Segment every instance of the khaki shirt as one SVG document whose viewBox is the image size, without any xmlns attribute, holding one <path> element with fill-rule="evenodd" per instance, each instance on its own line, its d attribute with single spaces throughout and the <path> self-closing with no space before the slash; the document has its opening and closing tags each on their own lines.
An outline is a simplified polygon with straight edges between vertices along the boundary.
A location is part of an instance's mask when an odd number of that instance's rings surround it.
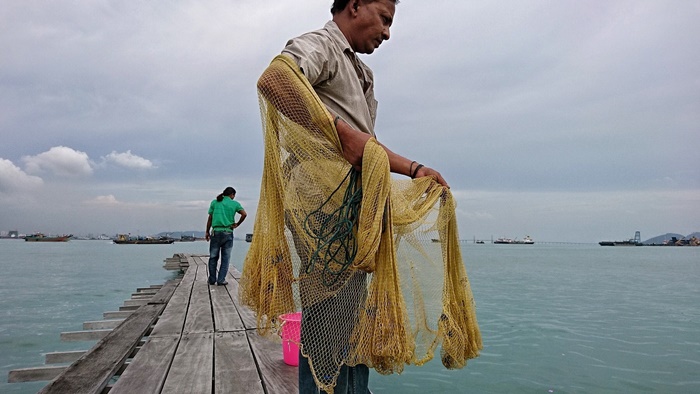
<svg viewBox="0 0 700 394">
<path fill-rule="evenodd" d="M 322 29 L 307 33 L 293 39 L 289 40 L 282 53 L 294 59 L 322 101 L 333 115 L 337 115 L 354 128 L 374 136 L 374 128 L 376 116 L 377 104 L 374 95 L 374 89 L 373 74 L 370 68 L 360 60 L 335 22 L 329 21 Z"/>
</svg>

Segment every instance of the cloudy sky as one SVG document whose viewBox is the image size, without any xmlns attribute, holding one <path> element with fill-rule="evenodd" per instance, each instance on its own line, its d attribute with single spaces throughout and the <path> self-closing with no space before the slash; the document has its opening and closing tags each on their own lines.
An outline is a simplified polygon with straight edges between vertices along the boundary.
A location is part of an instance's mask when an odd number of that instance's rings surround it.
<svg viewBox="0 0 700 394">
<path fill-rule="evenodd" d="M 531 236 L 537 241 L 595 242 L 605 239 L 627 239 L 640 229 L 643 239 L 668 232 L 687 234 L 700 230 L 700 3 L 686 0 L 403 1 L 398 6 L 391 39 L 372 55 L 362 57 L 374 70 L 379 104 L 377 135 L 392 150 L 442 171 L 457 198 L 460 237 L 464 239 Z M 251 216 L 239 232 L 251 232 L 258 199 L 262 162 L 262 138 L 255 80 L 290 37 L 321 27 L 330 17 L 331 0 L 83 1 L 6 0 L 0 10 L 0 231 L 62 233 L 153 234 L 161 231 L 204 230 L 208 203 L 229 184 L 238 190 L 238 199 Z"/>
</svg>

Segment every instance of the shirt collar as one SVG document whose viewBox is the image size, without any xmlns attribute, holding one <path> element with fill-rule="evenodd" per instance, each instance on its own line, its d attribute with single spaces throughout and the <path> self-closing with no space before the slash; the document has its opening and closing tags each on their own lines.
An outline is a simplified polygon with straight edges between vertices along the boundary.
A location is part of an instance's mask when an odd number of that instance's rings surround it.
<svg viewBox="0 0 700 394">
<path fill-rule="evenodd" d="M 343 52 L 350 52 L 355 54 L 346 38 L 336 23 L 332 20 L 329 20 L 324 27 L 329 33 L 333 39 L 343 50 Z"/>
</svg>

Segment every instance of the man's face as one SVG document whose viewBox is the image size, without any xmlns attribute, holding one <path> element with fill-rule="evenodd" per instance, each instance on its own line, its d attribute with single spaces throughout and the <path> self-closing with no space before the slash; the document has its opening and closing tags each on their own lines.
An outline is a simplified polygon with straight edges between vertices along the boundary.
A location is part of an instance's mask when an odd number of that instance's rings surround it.
<svg viewBox="0 0 700 394">
<path fill-rule="evenodd" d="M 355 51 L 359 53 L 370 54 L 385 40 L 390 39 L 390 28 L 393 22 L 395 11 L 395 5 L 393 1 L 389 0 L 378 0 L 368 3 L 363 3 L 358 1 L 357 15 L 353 22 L 352 28 L 351 45 Z M 350 2 L 349 6 L 353 7 L 354 2 Z"/>
</svg>

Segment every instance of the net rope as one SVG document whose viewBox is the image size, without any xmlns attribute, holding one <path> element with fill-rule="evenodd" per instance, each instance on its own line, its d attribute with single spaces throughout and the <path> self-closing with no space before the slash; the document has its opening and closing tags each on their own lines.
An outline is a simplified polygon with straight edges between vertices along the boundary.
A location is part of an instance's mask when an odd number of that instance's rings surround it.
<svg viewBox="0 0 700 394">
<path fill-rule="evenodd" d="M 311 257 L 312 261 L 323 261 L 323 284 L 328 287 L 334 285 L 340 277 L 350 266 L 356 256 L 356 242 L 353 231 L 355 227 L 361 201 L 362 193 L 358 183 L 358 176 L 359 172 L 351 168 L 346 177 L 338 187 L 320 207 L 309 214 L 304 223 L 306 233 L 316 241 L 316 248 Z M 313 217 L 323 212 L 325 207 L 330 203 L 333 197 L 340 189 L 344 181 L 349 178 L 342 204 L 331 212 L 322 223 L 318 223 L 320 231 L 313 229 L 310 223 Z M 305 274 L 309 274 L 313 271 L 314 265 L 308 265 Z"/>
<path fill-rule="evenodd" d="M 257 81 L 264 137 L 264 164 L 258 208 L 253 231 L 254 236 L 244 263 L 239 292 L 240 300 L 256 313 L 258 330 L 261 335 L 275 334 L 280 328 L 280 314 L 303 310 L 300 347 L 303 356 L 308 358 L 314 378 L 321 389 L 332 394 L 341 366 L 365 364 L 382 374 L 401 373 L 406 364 L 420 365 L 432 359 L 439 346 L 442 364 L 449 369 L 461 368 L 483 348 L 476 317 L 475 304 L 461 254 L 455 215 L 455 203 L 451 192 L 430 177 L 415 179 L 391 179 L 386 152 L 373 137 L 365 146 L 361 172 L 354 171 L 343 157 L 341 145 L 331 116 L 295 63 L 286 56 L 277 56 Z"/>
</svg>

